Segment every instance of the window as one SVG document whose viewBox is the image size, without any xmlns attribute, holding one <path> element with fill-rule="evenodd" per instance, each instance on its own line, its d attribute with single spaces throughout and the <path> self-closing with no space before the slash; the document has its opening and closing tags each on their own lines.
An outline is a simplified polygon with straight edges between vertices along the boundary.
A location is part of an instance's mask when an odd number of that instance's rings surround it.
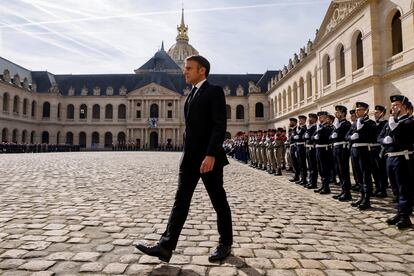
<svg viewBox="0 0 414 276">
<path fill-rule="evenodd" d="M 13 102 L 13 113 L 14 113 L 18 114 L 20 110 L 19 109 L 19 104 L 20 100 L 18 96 L 15 96 Z"/>
<path fill-rule="evenodd" d="M 159 116 L 159 108 L 157 104 L 152 104 L 150 107 L 150 117 L 153 118 L 158 118 Z"/>
<path fill-rule="evenodd" d="M 244 106 L 242 105 L 238 105 L 236 108 L 236 119 L 240 120 L 244 120 Z"/>
<path fill-rule="evenodd" d="M 363 67 L 364 66 L 363 47 L 362 35 L 363 34 L 359 33 L 356 39 L 356 69 L 359 69 Z"/>
<path fill-rule="evenodd" d="M 141 118 L 141 112 L 142 111 L 138 110 L 136 112 L 136 118 L 139 119 Z"/>
<path fill-rule="evenodd" d="M 66 135 L 66 144 L 71 145 L 73 145 L 73 138 L 74 136 L 72 132 L 67 132 Z"/>
<path fill-rule="evenodd" d="M 231 106 L 230 105 L 226 105 L 226 117 L 227 119 L 231 119 Z"/>
<path fill-rule="evenodd" d="M 172 110 L 168 110 L 167 113 L 167 118 L 172 118 L 173 117 Z"/>
<path fill-rule="evenodd" d="M 67 107 L 67 119 L 74 119 L 74 106 L 71 104 L 70 103 Z"/>
<path fill-rule="evenodd" d="M 87 117 L 87 108 L 86 104 L 82 104 L 80 107 L 79 114 L 79 118 L 82 119 L 86 119 Z"/>
<path fill-rule="evenodd" d="M 124 104 L 120 104 L 118 107 L 118 119 L 126 119 L 126 106 Z"/>
<path fill-rule="evenodd" d="M 43 131 L 42 134 L 42 138 L 41 143 L 49 144 L 49 133 L 47 131 Z"/>
<path fill-rule="evenodd" d="M 394 16 L 391 23 L 392 41 L 392 55 L 395 55 L 403 51 L 403 46 L 402 31 L 401 18 L 400 20 L 401 15 L 400 11 L 397 11 Z"/>
<path fill-rule="evenodd" d="M 57 109 L 57 118 L 60 119 L 61 117 L 61 105 L 59 102 Z"/>
<path fill-rule="evenodd" d="M 325 86 L 331 84 L 331 76 L 330 63 L 330 59 L 329 55 L 325 55 L 323 59 L 323 68 L 324 84 Z"/>
<path fill-rule="evenodd" d="M 307 87 L 307 98 L 312 97 L 312 76 L 310 72 L 308 72 L 307 75 L 306 79 Z"/>
<path fill-rule="evenodd" d="M 10 97 L 8 93 L 5 93 L 3 96 L 3 110 L 4 112 L 8 112 L 9 110 L 9 101 Z"/>
<path fill-rule="evenodd" d="M 256 103 L 255 108 L 255 117 L 258 118 L 263 118 L 264 116 L 264 107 L 262 103 L 261 102 L 257 102 L 259 103 Z"/>
<path fill-rule="evenodd" d="M 340 45 L 338 49 L 337 55 L 336 58 L 336 65 L 337 75 L 337 79 L 340 79 L 345 76 L 345 57 L 344 46 L 342 45 Z"/>
<path fill-rule="evenodd" d="M 107 104 L 105 108 L 105 119 L 112 119 L 113 117 L 113 106 L 111 104 Z"/>
<path fill-rule="evenodd" d="M 27 115 L 28 105 L 28 99 L 24 99 L 23 104 L 23 115 Z"/>
<path fill-rule="evenodd" d="M 43 105 L 43 110 L 42 117 L 45 118 L 50 118 L 50 104 L 49 102 L 45 102 Z"/>
<path fill-rule="evenodd" d="M 33 101 L 31 105 L 31 115 L 32 117 L 36 117 L 37 111 L 36 113 L 37 105 L 36 101 Z"/>
<path fill-rule="evenodd" d="M 93 106 L 92 115 L 92 119 L 94 119 L 99 120 L 100 118 L 100 106 L 98 104 L 94 104 Z"/>
</svg>

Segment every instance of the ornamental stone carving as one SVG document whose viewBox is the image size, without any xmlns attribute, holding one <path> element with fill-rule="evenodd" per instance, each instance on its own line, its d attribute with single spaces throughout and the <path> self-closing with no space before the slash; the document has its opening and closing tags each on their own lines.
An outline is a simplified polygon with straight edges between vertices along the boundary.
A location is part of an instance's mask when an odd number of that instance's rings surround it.
<svg viewBox="0 0 414 276">
<path fill-rule="evenodd" d="M 295 66 L 300 62 L 299 59 L 298 55 L 295 53 L 294 55 L 293 62 L 293 66 Z"/>
<path fill-rule="evenodd" d="M 229 86 L 227 85 L 226 85 L 223 90 L 225 95 L 226 96 L 230 96 L 231 92 L 231 90 Z"/>
<path fill-rule="evenodd" d="M 10 71 L 7 69 L 5 69 L 3 73 L 3 79 L 5 82 L 9 82 L 9 83 L 11 82 Z"/>
<path fill-rule="evenodd" d="M 23 88 L 27 90 L 30 90 L 30 87 L 29 82 L 26 76 L 23 81 Z"/>
<path fill-rule="evenodd" d="M 242 85 L 239 84 L 236 90 L 236 95 L 239 96 L 243 96 L 244 94 L 244 87 L 243 89 Z"/>
<path fill-rule="evenodd" d="M 260 87 L 256 86 L 253 81 L 249 81 L 249 94 L 254 93 L 260 93 Z"/>
<path fill-rule="evenodd" d="M 306 51 L 308 55 L 313 49 L 313 43 L 309 38 L 307 45 L 307 48 Z"/>
<path fill-rule="evenodd" d="M 281 80 L 283 76 L 282 71 L 279 71 L 278 76 L 278 80 Z"/>
<path fill-rule="evenodd" d="M 291 58 L 289 60 L 288 67 L 288 71 L 291 71 L 289 70 L 293 69 L 293 62 Z"/>
<path fill-rule="evenodd" d="M 366 1 L 348 1 L 350 2 L 342 3 L 338 3 L 336 4 L 337 6 L 333 13 L 329 22 L 326 27 L 325 35 L 329 33 L 341 22 L 351 14 L 359 7 L 363 5 Z"/>
<path fill-rule="evenodd" d="M 74 87 L 70 86 L 69 90 L 68 91 L 68 96 L 74 96 L 75 95 L 75 91 Z"/>
<path fill-rule="evenodd" d="M 306 56 L 306 54 L 305 47 L 304 47 L 300 49 L 300 52 L 299 56 L 300 60 L 303 60 Z"/>
<path fill-rule="evenodd" d="M 88 94 L 88 87 L 87 89 L 86 85 L 84 85 L 81 91 L 81 96 L 87 96 Z"/>
<path fill-rule="evenodd" d="M 59 88 L 57 83 L 53 83 L 50 89 L 49 88 L 49 93 L 54 94 L 58 94 L 59 92 Z"/>
<path fill-rule="evenodd" d="M 287 66 L 285 64 L 282 71 L 283 76 L 285 76 L 287 74 L 288 70 Z"/>
<path fill-rule="evenodd" d="M 18 74 L 15 74 L 13 78 L 13 84 L 15 84 L 15 85 L 20 87 L 21 86 L 20 77 Z"/>
<path fill-rule="evenodd" d="M 96 96 L 100 96 L 101 94 L 101 88 L 99 86 L 95 86 L 93 89 L 93 95 Z"/>
<path fill-rule="evenodd" d="M 121 86 L 119 90 L 119 95 L 123 96 L 126 95 L 127 91 L 126 87 L 125 86 Z"/>
<path fill-rule="evenodd" d="M 33 82 L 31 86 L 31 90 L 34 92 L 37 92 L 37 84 Z"/>
</svg>

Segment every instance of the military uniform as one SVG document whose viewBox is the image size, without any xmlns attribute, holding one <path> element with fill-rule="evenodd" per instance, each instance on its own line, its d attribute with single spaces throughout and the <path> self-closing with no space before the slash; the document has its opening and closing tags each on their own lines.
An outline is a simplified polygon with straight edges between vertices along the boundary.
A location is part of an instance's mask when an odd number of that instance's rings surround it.
<svg viewBox="0 0 414 276">
<path fill-rule="evenodd" d="M 413 145 L 414 143 L 413 135 L 414 131 L 414 119 L 407 113 L 398 117 L 399 113 L 390 117 L 389 122 L 383 134 L 384 138 L 381 137 L 381 143 L 384 147 L 387 156 L 386 165 L 388 176 L 391 184 L 395 189 L 397 200 L 396 204 L 397 210 L 397 215 L 387 220 L 387 223 L 394 225 L 401 229 L 407 228 L 412 226 L 410 219 L 413 209 L 414 188 L 412 183 L 414 175 L 413 171 L 414 163 L 413 153 L 414 149 Z M 399 102 L 409 107 L 411 104 L 406 97 L 400 95 L 390 96 L 391 103 Z"/>
<path fill-rule="evenodd" d="M 264 131 L 262 139 L 260 143 L 260 151 L 263 164 L 262 166 L 262 170 L 267 170 L 268 168 L 268 161 L 267 157 L 266 146 L 267 133 L 268 132 Z"/>
<path fill-rule="evenodd" d="M 334 125 L 334 129 L 330 137 L 333 144 L 333 148 L 334 160 L 337 170 L 342 191 L 339 195 L 334 196 L 334 198 L 343 201 L 352 200 L 351 192 L 350 173 L 349 163 L 350 153 L 348 147 L 348 143 L 346 137 L 351 127 L 351 123 L 344 118 L 337 121 Z M 347 111 L 346 107 L 342 106 L 336 106 L 335 109 L 346 116 Z"/>
<path fill-rule="evenodd" d="M 255 144 L 255 151 L 257 159 L 257 164 L 256 168 L 261 169 L 263 165 L 263 161 L 261 153 L 261 146 L 260 144 L 262 140 L 262 131 L 258 131 L 257 134 Z"/>
<path fill-rule="evenodd" d="M 297 182 L 299 184 L 306 186 L 307 184 L 307 172 L 306 155 L 305 138 L 304 138 L 306 131 L 306 125 L 305 124 L 297 126 L 296 131 L 294 137 L 295 144 L 296 146 L 296 158 L 297 158 L 299 174 L 300 178 Z M 298 118 L 306 121 L 306 116 L 302 115 L 301 114 Z"/>
<path fill-rule="evenodd" d="M 290 157 L 292 161 L 292 164 L 294 172 L 294 177 L 290 179 L 288 181 L 295 182 L 300 180 L 300 168 L 298 159 L 297 154 L 297 148 L 295 138 L 297 128 L 296 123 L 297 125 L 297 119 L 295 118 L 289 118 L 290 122 L 294 124 L 289 130 L 289 134 L 288 141 L 290 152 Z"/>
<path fill-rule="evenodd" d="M 354 207 L 357 207 L 362 210 L 370 208 L 370 198 L 372 194 L 372 181 L 371 177 L 372 173 L 370 151 L 372 144 L 376 143 L 375 122 L 369 118 L 370 117 L 366 114 L 362 117 L 358 118 L 357 122 L 353 126 L 352 135 L 348 136 L 352 144 L 351 150 L 356 158 L 356 165 L 361 173 L 360 180 L 362 184 L 361 191 L 361 196 L 359 200 L 350 204 Z M 357 102 L 355 107 L 363 109 L 368 109 L 368 104 L 361 102 Z"/>
<path fill-rule="evenodd" d="M 372 145 L 370 151 L 372 163 L 372 175 L 374 180 L 375 186 L 375 190 L 373 195 L 377 197 L 386 197 L 387 193 L 386 190 L 388 186 L 388 177 L 386 171 L 385 156 L 381 154 L 382 150 L 381 144 L 378 142 L 378 138 L 387 123 L 388 122 L 382 119 L 378 119 L 380 120 L 376 120 L 376 133 L 377 143 Z M 385 106 L 376 105 L 375 108 L 376 112 L 381 112 L 381 114 L 385 114 L 386 110 Z"/>
<path fill-rule="evenodd" d="M 313 139 L 312 138 L 314 135 L 317 129 L 317 125 L 315 124 L 314 124 L 307 126 L 304 138 L 306 145 L 306 155 L 307 163 L 309 170 L 309 182 L 307 186 L 306 187 L 310 189 L 313 189 L 317 187 L 317 182 L 318 174 L 317 165 L 316 152 L 315 143 Z M 317 115 L 315 114 L 308 114 L 309 119 L 310 118 L 315 118 L 317 121 Z"/>
<path fill-rule="evenodd" d="M 270 132 L 267 148 L 268 152 L 268 158 L 270 165 L 270 173 L 276 173 L 277 169 L 277 164 L 275 156 L 275 142 L 274 144 L 275 138 L 275 130 L 271 129 Z"/>
<path fill-rule="evenodd" d="M 276 175 L 282 175 L 282 169 L 284 165 L 284 160 L 285 160 L 284 156 L 285 152 L 285 147 L 286 137 L 282 134 L 283 130 L 284 129 L 279 128 L 277 131 L 275 140 L 274 141 L 274 153 L 277 165 Z"/>
</svg>

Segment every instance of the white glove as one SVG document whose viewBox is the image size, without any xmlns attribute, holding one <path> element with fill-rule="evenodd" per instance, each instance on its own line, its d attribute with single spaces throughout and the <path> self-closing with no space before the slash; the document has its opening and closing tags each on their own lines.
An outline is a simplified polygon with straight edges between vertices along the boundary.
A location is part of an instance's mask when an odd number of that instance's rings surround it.
<svg viewBox="0 0 414 276">
<path fill-rule="evenodd" d="M 320 124 L 317 125 L 317 130 L 315 131 L 319 131 L 321 127 L 320 128 Z"/>
<path fill-rule="evenodd" d="M 306 138 L 304 139 L 309 139 L 309 134 L 307 132 L 304 137 Z"/>
<path fill-rule="evenodd" d="M 393 143 L 393 138 L 389 136 L 387 136 L 383 139 L 383 143 L 385 144 L 389 144 Z"/>
<path fill-rule="evenodd" d="M 394 116 L 390 116 L 389 119 L 389 123 L 388 123 L 391 130 L 391 131 L 395 129 L 399 124 L 400 123 L 396 122 L 395 123 Z"/>
<path fill-rule="evenodd" d="M 357 121 L 357 130 L 360 130 L 363 126 L 362 122 L 361 124 L 362 118 L 359 118 Z"/>
<path fill-rule="evenodd" d="M 338 118 L 335 118 L 334 123 L 333 124 L 336 129 L 339 128 L 340 124 Z"/>
<path fill-rule="evenodd" d="M 338 135 L 335 131 L 331 136 L 332 139 L 336 139 L 338 136 Z"/>
<path fill-rule="evenodd" d="M 353 133 L 355 134 L 352 134 L 350 138 L 352 139 L 350 140 L 355 140 L 359 138 L 359 134 L 357 133 Z"/>
<path fill-rule="evenodd" d="M 319 135 L 317 133 L 314 137 L 315 140 L 319 140 Z"/>
<path fill-rule="evenodd" d="M 299 139 L 299 135 L 295 135 L 294 138 L 295 140 Z"/>
</svg>

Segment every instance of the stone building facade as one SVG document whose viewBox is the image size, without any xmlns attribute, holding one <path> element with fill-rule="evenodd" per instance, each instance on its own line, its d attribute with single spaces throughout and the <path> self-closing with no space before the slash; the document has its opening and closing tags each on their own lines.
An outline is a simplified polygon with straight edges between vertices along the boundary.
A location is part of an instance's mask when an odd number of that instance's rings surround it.
<svg viewBox="0 0 414 276">
<path fill-rule="evenodd" d="M 314 40 L 310 40 L 289 62 L 278 75 L 270 80 L 266 94 L 270 105 L 268 127 L 279 126 L 286 126 L 290 117 L 322 110 L 333 112 L 335 105 L 340 104 L 344 105 L 351 109 L 357 100 L 369 103 L 373 112 L 373 107 L 378 104 L 385 105 L 390 110 L 389 96 L 393 94 L 402 94 L 414 101 L 414 37 L 413 0 L 356 0 L 350 1 L 338 0 L 332 2 L 318 31 Z"/>
</svg>

